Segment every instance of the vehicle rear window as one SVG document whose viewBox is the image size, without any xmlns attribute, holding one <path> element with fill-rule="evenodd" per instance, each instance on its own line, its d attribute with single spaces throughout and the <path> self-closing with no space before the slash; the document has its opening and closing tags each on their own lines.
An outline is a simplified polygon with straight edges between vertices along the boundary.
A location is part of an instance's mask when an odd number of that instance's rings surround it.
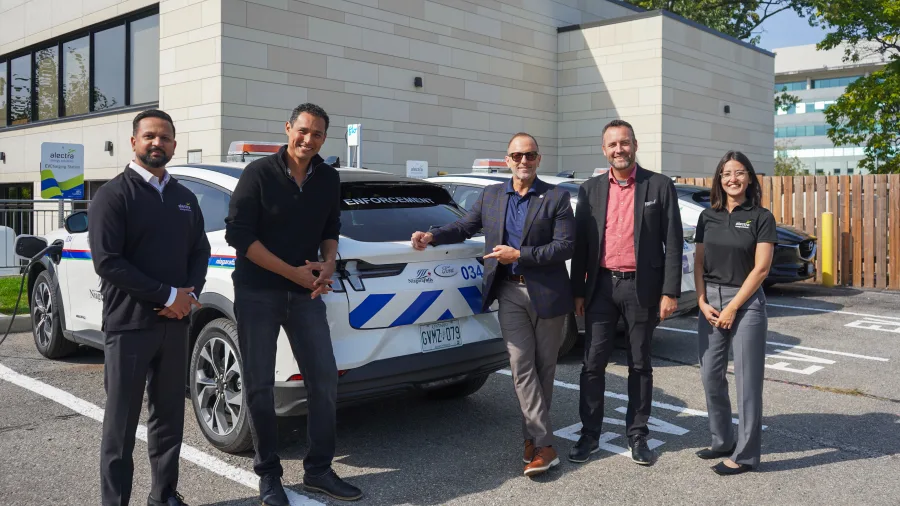
<svg viewBox="0 0 900 506">
<path fill-rule="evenodd" d="M 448 192 L 438 185 L 413 183 L 368 183 L 342 183 L 341 208 L 341 234 L 350 239 L 367 242 L 408 241 L 414 231 L 426 231 L 455 221 L 464 214 L 452 200 Z"/>
</svg>

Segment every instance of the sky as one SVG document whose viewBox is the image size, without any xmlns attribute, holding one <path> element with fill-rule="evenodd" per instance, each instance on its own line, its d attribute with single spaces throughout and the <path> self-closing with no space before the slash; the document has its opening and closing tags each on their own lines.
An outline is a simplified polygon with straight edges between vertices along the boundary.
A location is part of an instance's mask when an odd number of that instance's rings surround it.
<svg viewBox="0 0 900 506">
<path fill-rule="evenodd" d="M 768 50 L 783 47 L 819 43 L 824 37 L 825 31 L 817 27 L 810 27 L 807 20 L 798 16 L 792 11 L 783 11 L 766 20 L 759 28 L 762 32 L 759 47 Z"/>
</svg>

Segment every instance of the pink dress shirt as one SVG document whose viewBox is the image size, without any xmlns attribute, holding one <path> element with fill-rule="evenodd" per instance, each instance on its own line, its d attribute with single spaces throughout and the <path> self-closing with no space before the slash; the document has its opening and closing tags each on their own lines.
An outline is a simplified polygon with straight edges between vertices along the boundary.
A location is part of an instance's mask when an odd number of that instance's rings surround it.
<svg viewBox="0 0 900 506">
<path fill-rule="evenodd" d="M 628 178 L 625 187 L 619 184 L 611 168 L 608 172 L 610 186 L 608 195 L 603 250 L 601 254 L 601 268 L 617 271 L 636 271 L 636 264 L 634 238 L 634 205 L 636 165 Z"/>
</svg>

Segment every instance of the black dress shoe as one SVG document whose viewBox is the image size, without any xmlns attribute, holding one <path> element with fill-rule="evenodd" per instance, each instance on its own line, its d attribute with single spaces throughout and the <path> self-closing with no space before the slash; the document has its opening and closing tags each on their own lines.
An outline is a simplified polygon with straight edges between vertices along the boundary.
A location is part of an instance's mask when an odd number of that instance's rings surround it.
<svg viewBox="0 0 900 506">
<path fill-rule="evenodd" d="M 652 465 L 655 454 L 649 447 L 647 443 L 646 436 L 638 435 L 630 439 L 629 443 L 632 453 L 632 461 L 640 465 Z"/>
<path fill-rule="evenodd" d="M 752 466 L 745 464 L 737 464 L 740 467 L 734 468 L 727 466 L 724 462 L 720 462 L 720 463 L 710 468 L 717 474 L 721 476 L 725 476 L 741 474 L 748 471 L 752 470 Z"/>
<path fill-rule="evenodd" d="M 188 506 L 184 501 L 183 497 L 177 492 L 175 492 L 165 501 L 157 500 L 151 496 L 148 495 L 147 506 Z"/>
<path fill-rule="evenodd" d="M 340 479 L 333 470 L 331 470 L 320 476 L 311 476 L 308 473 L 304 475 L 303 482 L 304 488 L 309 491 L 324 493 L 336 499 L 347 501 L 353 501 L 362 497 L 362 492 L 356 487 Z"/>
<path fill-rule="evenodd" d="M 570 450 L 568 456 L 569 460 L 576 463 L 582 463 L 586 462 L 590 459 L 590 455 L 597 452 L 599 448 L 598 440 L 590 435 L 582 434 L 577 442 Z"/>
<path fill-rule="evenodd" d="M 736 447 L 736 442 L 730 449 L 726 450 L 714 450 L 709 448 L 700 450 L 695 453 L 696 456 L 704 460 L 708 460 L 727 457 L 731 455 L 735 451 Z"/>
<path fill-rule="evenodd" d="M 279 476 L 271 475 L 261 476 L 259 483 L 260 500 L 263 506 L 291 506 L 288 499 Z"/>
</svg>

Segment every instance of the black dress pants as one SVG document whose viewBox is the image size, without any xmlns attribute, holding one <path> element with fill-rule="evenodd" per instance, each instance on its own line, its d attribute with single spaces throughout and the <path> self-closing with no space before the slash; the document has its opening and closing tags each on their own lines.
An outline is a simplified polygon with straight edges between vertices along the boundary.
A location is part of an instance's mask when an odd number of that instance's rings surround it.
<svg viewBox="0 0 900 506">
<path fill-rule="evenodd" d="M 630 439 L 638 435 L 646 435 L 650 432 L 647 425 L 651 412 L 653 382 L 651 360 L 651 341 L 653 332 L 658 322 L 658 305 L 647 308 L 639 304 L 634 279 L 614 279 L 608 270 L 601 270 L 592 299 L 586 310 L 586 338 L 583 364 L 580 380 L 580 417 L 583 425 L 582 433 L 599 438 L 604 414 L 605 370 L 615 346 L 617 324 L 620 318 L 624 318 L 627 333 L 628 393 L 628 403 L 626 415 L 626 435 Z"/>
<path fill-rule="evenodd" d="M 160 320 L 150 329 L 106 332 L 105 345 L 104 384 L 107 396 L 102 432 L 101 452 L 101 497 L 103 506 L 127 505 L 130 500 L 134 467 L 132 454 L 145 388 L 148 398 L 147 442 L 151 473 L 151 496 L 160 501 L 168 499 L 177 489 L 180 451 L 182 442 L 184 421 L 188 326 L 188 320 Z"/>
</svg>

